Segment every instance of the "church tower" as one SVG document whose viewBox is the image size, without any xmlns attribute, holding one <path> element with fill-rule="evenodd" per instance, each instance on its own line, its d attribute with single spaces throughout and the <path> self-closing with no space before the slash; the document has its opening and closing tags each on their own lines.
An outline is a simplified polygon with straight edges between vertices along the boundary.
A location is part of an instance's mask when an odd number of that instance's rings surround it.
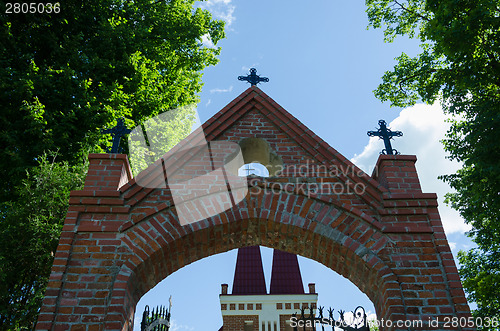
<svg viewBox="0 0 500 331">
<path fill-rule="evenodd" d="M 293 313 L 299 313 L 301 307 L 309 307 L 316 308 L 318 296 L 313 283 L 309 284 L 309 293 L 305 293 L 302 281 L 297 255 L 277 250 L 273 251 L 273 259 L 270 288 L 268 293 L 266 289 L 261 254 L 259 246 L 252 246 L 238 249 L 237 259 L 232 290 L 231 294 L 228 293 L 228 284 L 222 284 L 222 292 L 220 296 L 221 309 L 223 320 L 223 325 L 219 331 L 292 331 L 293 329 L 290 324 L 290 319 Z"/>
</svg>

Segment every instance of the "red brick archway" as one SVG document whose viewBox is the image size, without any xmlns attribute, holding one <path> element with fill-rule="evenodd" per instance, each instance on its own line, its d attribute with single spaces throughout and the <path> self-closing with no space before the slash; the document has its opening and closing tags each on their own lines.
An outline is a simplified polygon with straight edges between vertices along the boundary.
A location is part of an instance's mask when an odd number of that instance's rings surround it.
<svg viewBox="0 0 500 331">
<path fill-rule="evenodd" d="M 174 271 L 199 259 L 236 248 L 257 244 L 298 254 L 323 264 L 352 281 L 373 301 L 379 319 L 404 320 L 471 316 L 439 216 L 436 195 L 421 192 L 413 156 L 380 156 L 373 176 L 366 175 L 304 126 L 255 86 L 246 91 L 203 125 L 208 141 L 238 141 L 243 138 L 256 137 L 265 139 L 288 167 L 277 177 L 251 179 L 245 199 L 221 213 L 198 222 L 183 226 L 179 224 L 168 188 L 142 188 L 131 177 L 126 155 L 90 154 L 90 165 L 84 190 L 72 192 L 69 209 L 37 326 L 37 330 L 126 330 L 132 328 L 135 306 L 142 295 Z M 344 170 L 337 174 L 311 172 L 309 176 L 290 176 L 290 166 L 298 164 L 324 165 Z M 313 191 L 303 188 L 312 183 L 340 183 L 347 191 L 331 193 L 321 188 Z M 363 186 L 363 191 L 356 191 L 356 185 Z"/>
</svg>

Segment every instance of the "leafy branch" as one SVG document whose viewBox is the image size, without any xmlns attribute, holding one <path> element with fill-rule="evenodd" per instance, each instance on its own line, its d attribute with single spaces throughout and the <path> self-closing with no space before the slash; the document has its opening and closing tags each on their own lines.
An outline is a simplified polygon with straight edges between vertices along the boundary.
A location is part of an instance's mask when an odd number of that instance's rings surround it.
<svg viewBox="0 0 500 331">
<path fill-rule="evenodd" d="M 396 13 L 398 10 L 402 10 L 412 15 L 414 15 L 426 21 L 430 21 L 431 20 L 430 18 L 419 13 L 415 11 L 413 11 L 405 7 L 396 0 L 394 0 L 394 4 L 400 6 L 398 7 L 400 8 L 396 8 Z M 394 5 L 392 6 L 394 9 Z"/>
</svg>

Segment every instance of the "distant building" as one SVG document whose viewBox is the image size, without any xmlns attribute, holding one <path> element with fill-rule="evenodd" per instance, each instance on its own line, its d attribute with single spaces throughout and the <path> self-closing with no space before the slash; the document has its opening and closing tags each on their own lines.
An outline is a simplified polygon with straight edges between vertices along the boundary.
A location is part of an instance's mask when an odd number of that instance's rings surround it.
<svg viewBox="0 0 500 331">
<path fill-rule="evenodd" d="M 318 297 L 314 283 L 309 284 L 309 293 L 305 293 L 302 281 L 297 255 L 274 249 L 270 289 L 267 294 L 260 249 L 259 245 L 239 249 L 237 259 L 233 284 L 232 293 L 228 294 L 228 284 L 221 284 L 222 292 L 220 296 L 220 300 L 223 324 L 219 331 L 293 331 L 290 319 L 293 313 L 300 313 L 300 307 L 311 307 L 316 310 Z"/>
</svg>

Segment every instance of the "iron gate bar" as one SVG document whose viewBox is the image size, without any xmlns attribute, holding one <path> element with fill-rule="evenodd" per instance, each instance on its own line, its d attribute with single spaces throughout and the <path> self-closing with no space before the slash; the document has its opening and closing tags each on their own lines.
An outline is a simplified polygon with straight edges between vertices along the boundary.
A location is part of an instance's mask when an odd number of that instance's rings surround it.
<svg viewBox="0 0 500 331">
<path fill-rule="evenodd" d="M 150 314 L 149 305 L 146 305 L 141 323 L 141 331 L 169 331 L 170 327 L 170 309 L 162 306 L 156 308 L 156 312 L 154 308 Z"/>
</svg>

